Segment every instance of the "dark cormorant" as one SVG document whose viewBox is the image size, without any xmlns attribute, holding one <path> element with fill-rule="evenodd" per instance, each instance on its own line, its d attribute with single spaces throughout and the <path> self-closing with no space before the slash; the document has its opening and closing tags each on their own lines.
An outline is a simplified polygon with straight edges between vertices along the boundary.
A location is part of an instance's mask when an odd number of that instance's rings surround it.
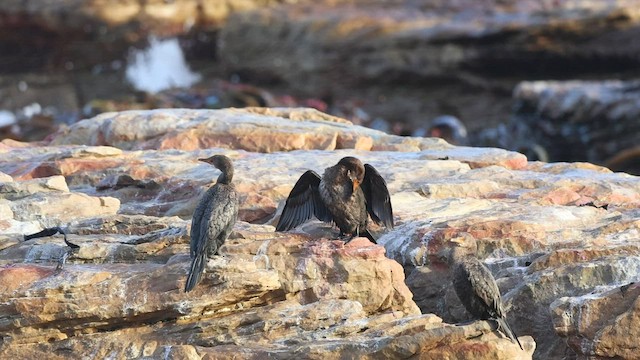
<svg viewBox="0 0 640 360">
<path fill-rule="evenodd" d="M 299 178 L 287 199 L 282 214 L 276 227 L 276 231 L 284 231 L 292 229 L 310 219 L 314 216 L 322 221 L 335 223 L 340 230 L 340 235 L 349 237 L 360 236 L 365 236 L 375 243 L 375 239 L 367 228 L 369 214 L 375 223 L 383 225 L 389 228 L 393 228 L 393 216 L 389 193 L 385 181 L 373 166 L 364 163 L 353 157 L 344 157 L 334 166 L 327 168 L 322 177 L 312 170 L 308 170 Z"/>
<path fill-rule="evenodd" d="M 190 250 L 192 262 L 185 286 L 185 292 L 192 290 L 199 282 L 208 258 L 216 254 L 227 238 L 236 222 L 238 211 L 238 195 L 234 186 L 231 182 L 233 177 L 233 166 L 230 159 L 222 155 L 215 155 L 209 158 L 197 160 L 213 165 L 221 171 L 216 184 L 207 190 L 200 200 L 194 212 L 192 219 Z"/>
<path fill-rule="evenodd" d="M 450 240 L 456 245 L 451 249 L 450 260 L 452 265 L 453 283 L 456 294 L 468 312 L 475 317 L 481 319 L 492 319 L 497 321 L 499 330 L 506 334 L 509 338 L 523 348 L 517 337 L 513 332 L 507 322 L 499 289 L 493 276 L 488 268 L 476 258 L 475 254 L 477 249 L 475 239 L 469 235 Z"/>
<path fill-rule="evenodd" d="M 63 269 L 67 259 L 71 254 L 76 252 L 79 250 L 80 246 L 69 241 L 68 242 L 66 231 L 60 227 L 53 227 L 51 228 L 46 228 L 39 232 L 34 234 L 24 235 L 24 240 L 27 241 L 32 239 L 50 236 L 54 235 L 58 233 L 62 234 L 64 239 L 65 244 L 69 247 L 62 255 L 58 262 L 56 269 L 59 270 Z"/>
</svg>

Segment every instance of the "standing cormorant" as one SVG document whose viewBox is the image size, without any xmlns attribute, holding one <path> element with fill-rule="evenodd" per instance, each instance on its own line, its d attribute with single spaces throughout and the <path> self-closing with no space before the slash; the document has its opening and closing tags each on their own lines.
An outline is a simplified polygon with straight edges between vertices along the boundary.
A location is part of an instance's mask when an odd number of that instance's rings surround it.
<svg viewBox="0 0 640 360">
<path fill-rule="evenodd" d="M 498 329 L 524 349 L 507 322 L 499 289 L 493 276 L 488 268 L 480 261 L 476 257 L 477 246 L 475 240 L 472 236 L 468 235 L 449 240 L 455 244 L 449 253 L 449 260 L 452 266 L 453 283 L 456 294 L 468 312 L 475 317 L 481 319 L 492 319 L 497 321 Z"/>
<path fill-rule="evenodd" d="M 276 231 L 284 231 L 292 229 L 310 219 L 314 216 L 322 221 L 335 223 L 340 230 L 341 237 L 364 236 L 375 243 L 375 239 L 367 228 L 369 214 L 375 223 L 383 225 L 389 228 L 394 228 L 393 216 L 389 193 L 385 181 L 373 166 L 362 163 L 359 159 L 352 157 L 344 157 L 334 166 L 327 168 L 321 178 L 314 170 L 308 170 L 299 178 L 287 199 L 281 216 L 276 227 Z"/>
<path fill-rule="evenodd" d="M 238 211 L 238 195 L 234 186 L 231 182 L 233 177 L 233 166 L 231 160 L 223 155 L 215 155 L 208 158 L 198 160 L 212 165 L 221 171 L 216 184 L 209 188 L 199 201 L 192 218 L 190 249 L 190 253 L 192 261 L 185 286 L 185 292 L 192 290 L 199 282 L 208 258 L 216 254 L 227 238 L 236 222 Z"/>
</svg>

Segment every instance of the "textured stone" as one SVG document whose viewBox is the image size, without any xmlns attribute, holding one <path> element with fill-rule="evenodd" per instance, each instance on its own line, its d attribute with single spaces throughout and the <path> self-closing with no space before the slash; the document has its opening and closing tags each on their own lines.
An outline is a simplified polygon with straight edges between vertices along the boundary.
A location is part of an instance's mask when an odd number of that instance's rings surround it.
<svg viewBox="0 0 640 360">
<path fill-rule="evenodd" d="M 601 289 L 582 296 L 559 298 L 550 305 L 554 328 L 559 335 L 567 338 L 568 343 L 578 354 L 591 357 L 632 359 L 638 356 L 639 347 L 637 339 L 639 335 L 637 325 L 640 314 L 640 286 L 634 283 L 618 286 L 605 291 Z"/>
<path fill-rule="evenodd" d="M 105 356 L 113 345 L 129 339 L 115 356 L 192 356 L 231 358 L 235 353 L 247 357 L 362 358 L 529 358 L 532 351 L 538 360 L 591 352 L 577 350 L 569 320 L 552 322 L 558 298 L 572 299 L 639 280 L 640 188 L 639 178 L 585 163 L 526 163 L 520 155 L 502 150 L 455 147 L 435 139 L 403 138 L 365 129 L 320 113 L 301 110 L 251 109 L 208 111 L 167 110 L 158 121 L 172 117 L 182 125 L 158 130 L 153 120 L 160 111 L 101 115 L 53 135 L 49 144 L 2 142 L 0 170 L 13 178 L 13 189 L 34 189 L 19 196 L 0 199 L 6 210 L 0 222 L 7 230 L 0 235 L 0 256 L 7 297 L 0 302 L 10 320 L 0 322 L 15 340 L 1 349 L 3 357 L 36 357 L 70 348 L 82 354 L 92 348 Z M 312 221 L 287 234 L 273 233 L 283 202 L 299 176 L 309 168 L 319 172 L 349 154 L 375 166 L 386 180 L 392 197 L 396 226 L 394 230 L 372 229 L 379 237 L 377 246 L 360 237 L 345 245 L 330 225 Z M 221 152 L 233 159 L 236 169 L 234 181 L 243 199 L 241 219 L 221 253 L 209 262 L 203 283 L 187 298 L 180 290 L 188 263 L 188 237 L 191 213 L 200 194 L 220 173 L 195 159 Z M 372 152 L 353 149 L 304 149 L 266 153 L 224 148 L 139 150 L 137 146 L 208 123 L 223 134 L 237 122 L 241 126 L 283 124 L 282 132 L 326 134 L 345 139 L 357 134 L 373 139 Z M 437 258 L 448 240 L 466 232 L 478 240 L 479 254 L 498 280 L 511 324 L 527 351 L 523 351 L 493 330 L 495 323 L 482 321 L 456 327 L 448 324 L 470 320 L 450 286 L 447 266 Z M 25 207 L 33 199 L 58 200 L 70 194 L 91 199 L 114 198 L 121 200 L 118 214 L 97 212 L 79 220 L 83 210 L 67 208 L 68 214 L 53 212 L 42 206 Z M 89 296 L 110 287 L 127 292 L 112 305 L 105 306 L 102 318 L 74 318 L 62 332 L 56 316 L 75 316 L 73 304 L 90 308 Z M 23 242 L 21 236 L 50 224 L 64 226 L 70 240 L 81 245 L 62 272 L 52 272 L 58 257 L 66 249 L 60 235 Z M 579 319 L 581 329 L 601 329 L 629 309 L 628 300 L 612 297 L 611 306 L 622 310 Z M 17 301 L 32 310 L 43 293 L 60 301 L 36 314 L 16 310 Z M 607 354 L 628 354 L 624 339 L 610 331 Z M 124 129 L 129 122 L 145 118 L 145 126 L 132 124 L 130 133 L 115 138 L 114 118 Z M 42 185 L 64 176 L 68 190 L 48 189 Z M 98 142 L 87 128 L 100 129 L 114 143 Z M 152 288 L 146 303 L 135 298 Z M 13 325 L 16 318 L 24 325 L 21 333 Z M 137 306 L 128 316 L 127 301 Z M 58 177 L 42 178 L 53 171 Z"/>
</svg>

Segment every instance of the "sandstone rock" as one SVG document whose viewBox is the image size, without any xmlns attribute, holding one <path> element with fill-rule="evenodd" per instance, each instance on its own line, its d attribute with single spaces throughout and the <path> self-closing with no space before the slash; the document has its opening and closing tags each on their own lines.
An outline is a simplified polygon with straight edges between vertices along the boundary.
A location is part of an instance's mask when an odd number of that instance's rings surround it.
<svg viewBox="0 0 640 360">
<path fill-rule="evenodd" d="M 536 359 L 557 358 L 573 352 L 561 336 L 573 336 L 559 326 L 552 327 L 550 305 L 559 298 L 583 296 L 597 290 L 639 280 L 640 182 L 634 177 L 585 163 L 526 163 L 521 155 L 502 150 L 453 147 L 439 140 L 390 136 L 305 110 L 241 110 L 197 111 L 175 110 L 111 114 L 84 121 L 52 136 L 49 144 L 2 143 L 0 170 L 13 178 L 12 188 L 37 192 L 1 199 L 10 225 L 0 237 L 0 253 L 6 298 L 0 301 L 9 320 L 0 323 L 13 339 L 1 349 L 3 357 L 28 356 L 94 349 L 102 354 L 126 338 L 128 345 L 113 356 L 131 357 L 192 356 L 194 351 L 201 357 L 296 357 L 431 358 L 437 357 L 528 358 L 536 347 Z M 380 246 L 359 238 L 344 246 L 330 226 L 313 221 L 285 235 L 272 232 L 278 209 L 301 174 L 309 168 L 320 172 L 347 155 L 357 156 L 379 169 L 391 192 L 397 228 L 387 232 L 378 228 Z M 203 282 L 190 297 L 180 293 L 187 267 L 190 215 L 200 194 L 220 173 L 195 159 L 216 153 L 231 156 L 236 167 L 234 181 L 243 199 L 241 220 L 219 256 L 210 261 Z M 491 321 L 458 326 L 446 324 L 470 320 L 450 288 L 447 266 L 436 258 L 449 239 L 465 232 L 478 239 L 479 255 L 497 276 L 511 324 L 525 346 L 525 352 L 493 330 Z M 312 143 L 316 147 L 266 153 L 224 148 L 139 150 L 137 139 L 145 145 L 207 124 L 226 137 L 235 125 L 260 127 L 278 123 L 286 133 L 353 139 L 354 133 L 373 139 L 372 152 L 346 148 L 323 152 L 323 142 Z M 57 199 L 68 195 L 118 198 L 121 204 L 117 214 L 96 213 L 80 220 L 83 209 L 69 208 L 66 215 L 35 206 L 27 216 L 25 199 Z M 81 245 L 62 272 L 53 272 L 54 263 L 64 246 L 60 236 L 21 242 L 22 231 L 30 225 L 36 232 L 53 220 L 68 230 L 70 240 Z M 97 292 L 109 293 L 113 288 L 119 296 L 101 310 L 88 303 Z M 597 319 L 584 316 L 582 328 L 599 329 L 618 315 L 602 313 Z M 609 354 L 627 354 L 623 339 L 611 332 Z M 64 176 L 69 191 L 46 188 L 44 183 Z M 103 311 L 99 317 L 78 313 L 78 307 Z M 622 314 L 628 303 L 614 299 L 611 304 Z M 55 305 L 46 305 L 45 294 L 55 298 Z M 99 129 L 102 141 L 85 129 Z M 59 176 L 44 180 L 40 174 Z M 179 126 L 164 121 L 173 117 Z M 43 339 L 53 341 L 30 346 Z M 132 123 L 143 118 L 146 125 Z"/>
<path fill-rule="evenodd" d="M 533 171 L 507 171 L 503 168 L 489 167 L 451 174 L 440 180 L 426 176 L 419 193 L 396 193 L 392 196 L 395 212 L 402 220 L 397 229 L 380 238 L 379 242 L 388 249 L 388 255 L 405 265 L 408 272 L 407 283 L 415 295 L 414 299 L 424 312 L 432 311 L 450 322 L 468 320 L 468 315 L 459 304 L 450 286 L 447 267 L 434 257 L 447 240 L 464 232 L 472 234 L 478 240 L 480 257 L 487 258 L 487 265 L 494 270 L 506 301 L 509 318 L 517 334 L 531 334 L 538 343 L 538 358 L 554 358 L 566 352 L 564 344 L 553 332 L 548 307 L 557 297 L 588 293 L 597 287 L 638 280 L 637 257 L 628 257 L 638 251 L 632 239 L 637 239 L 640 223 L 637 218 L 639 188 L 637 178 L 608 172 L 598 168 L 588 169 L 581 165 L 550 164 Z M 562 200 L 556 195 L 569 187 L 576 196 Z M 565 253 L 576 254 L 561 263 L 550 261 Z"/>
<path fill-rule="evenodd" d="M 17 199 L 40 192 L 48 192 L 52 191 L 65 192 L 69 192 L 69 189 L 63 176 L 51 176 L 53 177 L 41 178 L 27 181 L 15 182 L 10 178 L 11 181 L 5 182 L 0 182 L 0 196 L 12 200 Z"/>
<path fill-rule="evenodd" d="M 0 183 L 12 182 L 13 181 L 12 177 L 4 173 L 1 173 L 0 171 Z"/>
<path fill-rule="evenodd" d="M 576 353 L 585 356 L 605 358 L 620 358 L 629 359 L 636 358 L 638 353 L 638 346 L 637 341 L 638 335 L 636 325 L 639 311 L 640 287 L 634 283 L 603 291 L 597 291 L 581 296 L 559 298 L 550 305 L 554 328 L 559 335 L 567 338 L 567 342 Z"/>
<path fill-rule="evenodd" d="M 172 356 L 182 358 L 196 354 L 241 353 L 292 354 L 291 346 L 295 345 L 293 352 L 305 357 L 314 357 L 330 354 L 332 358 L 358 354 L 376 357 L 397 354 L 438 354 L 451 352 L 465 354 L 472 348 L 466 341 L 485 347 L 486 354 L 500 358 L 527 357 L 509 339 L 496 337 L 489 325 L 481 322 L 461 327 L 443 324 L 435 315 L 420 315 L 404 282 L 400 265 L 384 256 L 384 249 L 361 237 L 345 245 L 341 241 L 311 240 L 304 236 L 274 234 L 272 227 L 267 234 L 259 227 L 240 224 L 237 234 L 223 248 L 224 257 L 210 259 L 204 279 L 191 294 L 181 292 L 188 264 L 186 237 L 182 237 L 183 254 L 174 256 L 165 263 L 137 262 L 142 259 L 134 252 L 122 252 L 120 258 L 104 255 L 95 259 L 85 259 L 81 251 L 91 247 L 98 254 L 99 238 L 87 239 L 85 234 L 73 238 L 82 248 L 77 258 L 60 272 L 51 267 L 29 264 L 5 265 L 0 270 L 0 287 L 7 296 L 0 300 L 3 316 L 0 327 L 8 340 L 0 350 L 3 357 L 36 356 L 71 349 L 75 353 L 95 352 L 119 357 L 167 355 L 170 347 Z M 106 223 L 93 231 L 116 230 L 122 243 L 130 232 L 143 232 L 147 219 L 121 217 L 112 222 L 119 227 L 115 229 Z M 127 346 L 108 350 L 110 344 L 124 339 Z M 87 224 L 70 227 L 70 231 L 93 229 Z M 529 354 L 534 350 L 533 342 L 524 338 Z M 195 352 L 192 346 L 172 346 L 187 343 L 204 347 Z M 146 245 L 138 241 L 128 241 L 134 248 Z M 109 301 L 94 301 L 110 293 Z M 77 265 L 81 262 L 97 264 L 89 266 Z M 42 344 L 36 347 L 29 345 L 35 342 Z M 369 343 L 367 347 L 352 345 Z"/>
</svg>

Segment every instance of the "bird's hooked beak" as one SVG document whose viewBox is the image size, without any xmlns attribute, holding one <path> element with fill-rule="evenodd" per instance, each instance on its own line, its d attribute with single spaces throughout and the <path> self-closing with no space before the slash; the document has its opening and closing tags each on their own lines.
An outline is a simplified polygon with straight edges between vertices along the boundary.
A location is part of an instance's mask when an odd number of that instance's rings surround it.
<svg viewBox="0 0 640 360">
<path fill-rule="evenodd" d="M 354 174 L 353 172 L 349 171 L 348 174 L 348 176 L 352 183 L 352 193 L 354 193 L 356 191 L 360 184 L 360 182 Z"/>
<path fill-rule="evenodd" d="M 451 242 L 456 244 L 460 246 L 465 244 L 465 237 L 463 236 L 459 236 L 448 240 Z"/>
<path fill-rule="evenodd" d="M 215 159 L 214 157 L 211 157 L 207 158 L 200 158 L 197 160 L 208 164 L 216 166 L 215 165 Z"/>
</svg>

